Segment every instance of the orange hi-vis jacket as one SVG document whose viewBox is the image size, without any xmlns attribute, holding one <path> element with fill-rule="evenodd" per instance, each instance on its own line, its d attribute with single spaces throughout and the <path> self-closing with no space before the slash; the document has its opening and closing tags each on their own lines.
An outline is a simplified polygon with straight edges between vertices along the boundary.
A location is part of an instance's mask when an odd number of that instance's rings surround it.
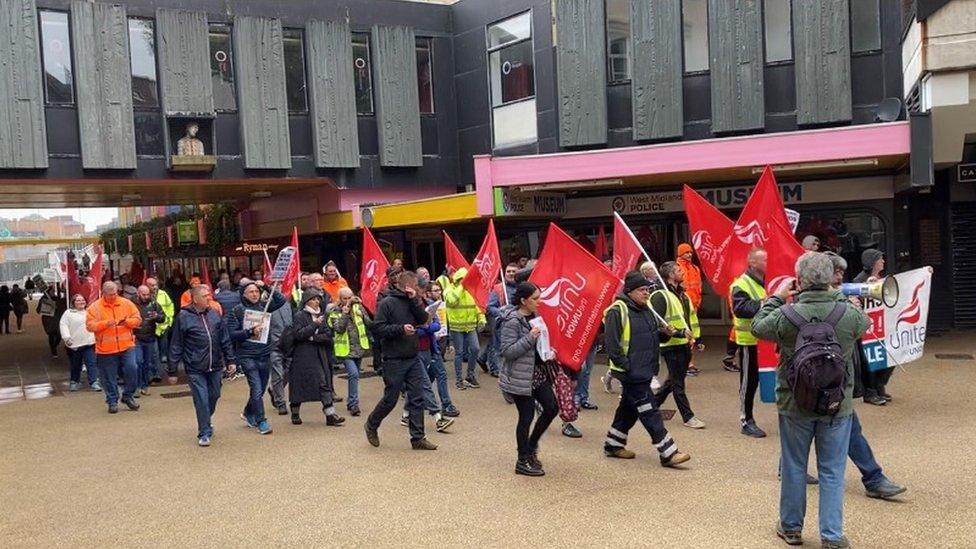
<svg viewBox="0 0 976 549">
<path fill-rule="evenodd" d="M 87 308 L 86 319 L 86 328 L 95 335 L 96 343 L 96 354 L 103 355 L 116 354 L 129 350 L 135 346 L 135 339 L 133 330 L 141 325 L 142 320 L 138 308 L 132 301 L 117 295 L 113 300 L 109 301 L 104 297 L 95 301 Z M 109 327 L 110 320 L 116 320 L 116 326 Z"/>
<path fill-rule="evenodd" d="M 330 296 L 332 303 L 338 303 L 339 297 L 339 290 L 344 287 L 349 287 L 347 281 L 341 277 L 337 277 L 337 279 L 333 281 L 324 280 L 322 289 Z"/>
<path fill-rule="evenodd" d="M 684 280 L 682 285 L 692 304 L 696 310 L 699 310 L 702 302 L 702 290 L 703 292 L 701 272 L 699 268 L 692 262 L 679 257 L 675 260 L 684 272 Z"/>
</svg>

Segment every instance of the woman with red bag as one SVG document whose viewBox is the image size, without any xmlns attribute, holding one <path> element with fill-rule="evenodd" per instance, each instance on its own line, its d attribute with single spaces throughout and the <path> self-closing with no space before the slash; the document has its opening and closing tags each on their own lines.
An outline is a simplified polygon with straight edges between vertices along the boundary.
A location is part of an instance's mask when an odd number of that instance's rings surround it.
<svg viewBox="0 0 976 549">
<path fill-rule="evenodd" d="M 539 356 L 536 344 L 541 331 L 529 323 L 536 315 L 540 293 L 538 286 L 529 282 L 522 282 L 516 287 L 513 303 L 502 310 L 500 329 L 500 351 L 502 362 L 499 378 L 499 385 L 507 401 L 514 402 L 518 411 L 516 434 L 518 457 L 515 468 L 515 473 L 530 476 L 543 476 L 545 472 L 538 458 L 538 443 L 556 416 L 559 410 L 552 384 L 551 369 L 547 367 L 544 358 Z M 536 409 L 537 401 L 542 410 L 533 428 L 532 423 Z"/>
</svg>

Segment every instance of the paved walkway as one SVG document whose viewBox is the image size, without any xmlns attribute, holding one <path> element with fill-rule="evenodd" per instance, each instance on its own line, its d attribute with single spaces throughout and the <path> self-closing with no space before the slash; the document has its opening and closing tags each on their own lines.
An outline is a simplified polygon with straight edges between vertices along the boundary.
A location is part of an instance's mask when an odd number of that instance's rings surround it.
<svg viewBox="0 0 976 549">
<path fill-rule="evenodd" d="M 778 501 L 778 442 L 774 407 L 761 404 L 756 415 L 771 437 L 757 441 L 738 434 L 736 415 L 736 375 L 720 370 L 717 350 L 697 361 L 706 373 L 689 381 L 691 402 L 709 428 L 692 432 L 673 420 L 667 423 L 680 448 L 694 457 L 684 470 L 661 469 L 645 432 L 636 427 L 629 447 L 639 453 L 635 461 L 614 461 L 601 456 L 602 440 L 617 398 L 598 389 L 593 398 L 601 410 L 584 413 L 578 424 L 585 437 L 576 441 L 560 436 L 557 423 L 543 440 L 541 456 L 548 476 L 534 479 L 513 475 L 515 410 L 503 402 L 492 380 L 484 377 L 483 389 L 454 393 L 462 414 L 451 434 L 429 434 L 441 449 L 425 453 L 410 451 L 406 430 L 392 416 L 379 431 L 383 446 L 375 450 L 364 441 L 362 416 L 330 429 L 312 405 L 304 413 L 305 425 L 293 427 L 285 417 L 271 416 L 275 434 L 260 437 L 237 418 L 247 394 L 244 380 L 227 384 L 215 418 L 216 435 L 212 448 L 196 447 L 194 418 L 190 398 L 163 399 L 159 394 L 186 388 L 154 388 L 139 411 L 107 415 L 100 393 L 62 393 L 67 364 L 49 358 L 42 334 L 35 328 L 29 336 L 0 336 L 0 360 L 5 381 L 19 374 L 24 395 L 47 383 L 53 398 L 16 400 L 0 406 L 0 547 L 54 546 L 83 547 L 129 544 L 139 546 L 376 547 L 785 547 L 774 536 Z M 972 332 L 931 338 L 925 358 L 896 373 L 890 387 L 895 402 L 882 408 L 857 405 L 868 437 L 888 475 L 910 488 L 898 503 L 866 499 L 853 465 L 847 470 L 846 531 L 856 547 L 976 547 L 976 398 L 976 360 L 936 360 L 935 353 L 974 353 Z M 818 547 L 816 488 L 809 488 L 806 547 Z M 364 409 L 370 409 L 379 397 L 382 382 L 374 378 L 362 381 Z"/>
</svg>

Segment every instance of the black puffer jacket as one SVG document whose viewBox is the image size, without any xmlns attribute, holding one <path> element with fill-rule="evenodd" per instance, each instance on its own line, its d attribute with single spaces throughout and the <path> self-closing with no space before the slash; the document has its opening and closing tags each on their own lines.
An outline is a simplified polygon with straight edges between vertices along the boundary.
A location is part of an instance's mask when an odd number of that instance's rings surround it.
<svg viewBox="0 0 976 549">
<path fill-rule="evenodd" d="M 156 337 L 155 333 L 157 324 L 166 322 L 166 315 L 156 300 L 151 299 L 147 302 L 142 302 L 142 300 L 137 298 L 134 302 L 139 311 L 142 322 L 138 328 L 133 332 L 138 341 L 145 343 L 154 341 Z"/>
<path fill-rule="evenodd" d="M 605 348 L 611 361 L 624 371 L 612 370 L 612 375 L 624 383 L 649 383 L 658 367 L 659 359 L 659 346 L 661 341 L 669 339 L 668 335 L 659 331 L 656 321 L 649 307 L 645 305 L 639 305 L 626 295 L 620 295 L 608 311 L 605 318 Z M 623 322 L 617 302 L 621 302 L 626 306 L 630 327 L 629 349 L 625 354 L 621 342 L 623 330 Z"/>
</svg>

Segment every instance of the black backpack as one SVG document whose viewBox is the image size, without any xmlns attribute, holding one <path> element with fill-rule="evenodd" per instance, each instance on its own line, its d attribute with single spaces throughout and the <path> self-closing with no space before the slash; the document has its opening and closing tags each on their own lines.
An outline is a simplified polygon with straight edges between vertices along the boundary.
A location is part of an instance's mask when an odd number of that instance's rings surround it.
<svg viewBox="0 0 976 549">
<path fill-rule="evenodd" d="M 799 314 L 792 305 L 785 305 L 782 310 L 787 320 L 797 328 L 794 353 L 786 371 L 787 381 L 797 404 L 803 410 L 821 415 L 833 415 L 838 412 L 844 399 L 844 392 L 848 377 L 842 349 L 836 337 L 835 327 L 846 312 L 847 307 L 846 303 L 837 303 L 831 313 L 822 321 L 814 318 L 808 321 Z"/>
</svg>

